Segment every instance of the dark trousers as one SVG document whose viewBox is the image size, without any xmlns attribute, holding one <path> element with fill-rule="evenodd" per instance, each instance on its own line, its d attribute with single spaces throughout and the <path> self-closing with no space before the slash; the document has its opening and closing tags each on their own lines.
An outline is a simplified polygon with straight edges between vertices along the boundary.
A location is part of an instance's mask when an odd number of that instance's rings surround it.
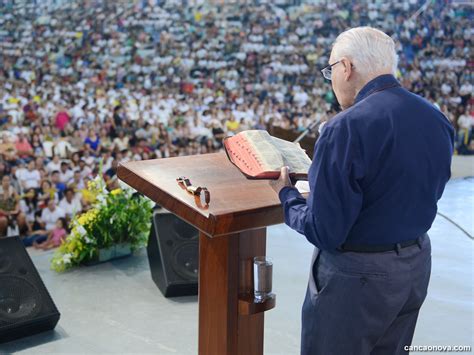
<svg viewBox="0 0 474 355">
<path fill-rule="evenodd" d="M 32 236 L 26 237 L 22 239 L 23 245 L 26 247 L 32 246 L 34 242 L 40 244 L 46 241 L 48 236 L 46 235 L 34 235 Z"/>
<path fill-rule="evenodd" d="M 429 237 L 425 235 L 420 244 L 401 249 L 398 253 L 394 251 L 380 253 L 330 252 L 315 250 L 310 278 L 302 312 L 302 328 L 301 355 L 367 355 L 408 354 L 403 348 L 411 343 L 419 311 L 426 296 L 430 277 L 431 265 L 431 249 Z"/>
</svg>

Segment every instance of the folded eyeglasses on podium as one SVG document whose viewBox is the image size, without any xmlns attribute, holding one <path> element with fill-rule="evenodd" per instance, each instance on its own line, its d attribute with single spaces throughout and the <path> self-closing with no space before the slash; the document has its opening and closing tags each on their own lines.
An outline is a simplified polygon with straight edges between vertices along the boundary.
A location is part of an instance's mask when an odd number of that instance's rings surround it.
<svg viewBox="0 0 474 355">
<path fill-rule="evenodd" d="M 203 198 L 204 198 L 205 203 L 208 204 L 210 203 L 210 194 L 209 190 L 205 187 L 197 186 L 197 187 L 192 185 L 191 180 L 183 176 L 179 176 L 176 180 L 179 184 L 185 188 L 188 192 L 193 194 L 195 196 L 199 196 L 202 202 Z"/>
</svg>

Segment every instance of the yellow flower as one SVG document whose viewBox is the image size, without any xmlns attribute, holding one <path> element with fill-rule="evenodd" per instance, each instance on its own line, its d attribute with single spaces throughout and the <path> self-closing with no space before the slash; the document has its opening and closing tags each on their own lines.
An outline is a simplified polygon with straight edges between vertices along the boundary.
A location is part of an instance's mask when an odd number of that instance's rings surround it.
<svg viewBox="0 0 474 355">
<path fill-rule="evenodd" d="M 73 241 L 69 243 L 67 249 L 68 252 L 73 252 L 75 248 L 75 243 L 76 245 L 75 241 Z"/>
<path fill-rule="evenodd" d="M 83 215 L 81 215 L 78 219 L 79 224 L 84 225 L 87 223 L 87 217 L 84 213 Z"/>
<path fill-rule="evenodd" d="M 85 200 L 90 203 L 94 203 L 96 199 L 96 194 L 87 190 L 88 189 L 83 189 L 82 191 L 81 189 L 82 195 L 84 199 Z"/>
<path fill-rule="evenodd" d="M 119 188 L 113 190 L 112 189 L 111 194 L 114 196 L 119 194 L 123 191 Z"/>
</svg>

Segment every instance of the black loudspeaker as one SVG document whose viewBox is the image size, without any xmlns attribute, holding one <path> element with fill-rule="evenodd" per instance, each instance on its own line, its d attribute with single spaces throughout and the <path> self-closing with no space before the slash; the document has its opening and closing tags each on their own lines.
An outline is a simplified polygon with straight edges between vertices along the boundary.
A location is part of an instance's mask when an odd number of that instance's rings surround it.
<svg viewBox="0 0 474 355">
<path fill-rule="evenodd" d="M 45 331 L 54 329 L 59 320 L 60 315 L 20 239 L 16 237 L 0 239 L 0 343 L 6 342 Z"/>
<path fill-rule="evenodd" d="M 147 248 L 148 257 L 151 271 L 152 278 L 165 297 L 171 297 L 193 295 L 197 295 L 198 291 L 199 240 L 199 233 L 197 229 L 170 213 L 166 213 L 155 211 L 153 215 L 153 221 Z"/>
</svg>

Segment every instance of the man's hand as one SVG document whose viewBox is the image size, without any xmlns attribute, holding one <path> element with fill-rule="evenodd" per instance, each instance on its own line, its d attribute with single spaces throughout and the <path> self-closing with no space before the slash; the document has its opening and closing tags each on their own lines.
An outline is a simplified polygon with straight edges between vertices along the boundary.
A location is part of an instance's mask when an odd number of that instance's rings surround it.
<svg viewBox="0 0 474 355">
<path fill-rule="evenodd" d="M 283 187 L 288 186 L 292 187 L 292 184 L 289 177 L 289 170 L 287 166 L 281 168 L 280 177 L 276 180 L 272 180 L 270 181 L 270 185 L 274 190 L 278 195 L 280 191 Z"/>
</svg>

